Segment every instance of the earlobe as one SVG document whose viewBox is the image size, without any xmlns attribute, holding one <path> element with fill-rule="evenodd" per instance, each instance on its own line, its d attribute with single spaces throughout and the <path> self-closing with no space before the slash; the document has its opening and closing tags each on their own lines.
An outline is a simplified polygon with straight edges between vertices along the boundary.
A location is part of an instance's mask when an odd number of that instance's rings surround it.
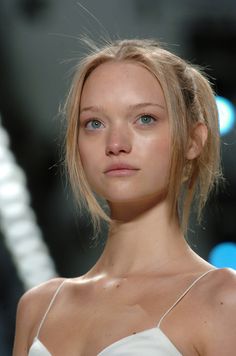
<svg viewBox="0 0 236 356">
<path fill-rule="evenodd" d="M 208 135 L 208 131 L 206 126 L 204 123 L 198 122 L 193 128 L 191 134 L 189 138 L 188 148 L 187 152 L 186 157 L 188 160 L 192 160 L 199 156 L 207 140 Z"/>
</svg>

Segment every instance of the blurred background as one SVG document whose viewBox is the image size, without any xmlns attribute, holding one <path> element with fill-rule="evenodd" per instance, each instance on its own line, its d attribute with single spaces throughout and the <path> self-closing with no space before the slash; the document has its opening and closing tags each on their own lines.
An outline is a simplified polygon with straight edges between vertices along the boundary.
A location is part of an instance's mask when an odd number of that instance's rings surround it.
<svg viewBox="0 0 236 356">
<path fill-rule="evenodd" d="M 201 227 L 197 226 L 192 217 L 188 237 L 193 248 L 204 258 L 219 267 L 228 266 L 236 269 L 236 219 L 235 215 L 236 199 L 236 138 L 235 119 L 236 97 L 236 4 L 234 0 L 215 1 L 205 0 L 122 0 L 118 1 L 102 0 L 84 0 L 79 3 L 72 0 L 1 0 L 0 7 L 0 229 L 0 356 L 11 356 L 17 302 L 25 290 L 56 275 L 71 277 L 80 275 L 87 271 L 99 256 L 104 246 L 106 230 L 105 225 L 97 243 L 94 239 L 88 216 L 79 214 L 69 188 L 63 165 L 63 151 L 65 124 L 63 117 L 57 113 L 65 100 L 70 84 L 73 68 L 87 50 L 78 39 L 84 33 L 96 41 L 104 37 L 119 38 L 156 38 L 168 44 L 169 49 L 189 60 L 204 67 L 212 79 L 218 97 L 219 111 L 222 116 L 221 128 L 222 140 L 222 162 L 227 183 L 217 196 L 209 200 Z"/>
</svg>

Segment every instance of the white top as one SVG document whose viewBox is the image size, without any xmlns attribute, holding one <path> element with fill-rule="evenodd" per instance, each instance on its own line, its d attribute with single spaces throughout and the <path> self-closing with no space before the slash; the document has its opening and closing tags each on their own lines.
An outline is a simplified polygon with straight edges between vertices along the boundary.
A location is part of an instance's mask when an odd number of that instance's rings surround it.
<svg viewBox="0 0 236 356">
<path fill-rule="evenodd" d="M 185 290 L 171 307 L 164 313 L 156 327 L 133 334 L 123 338 L 113 343 L 101 351 L 97 356 L 134 356 L 153 356 L 153 355 L 160 356 L 181 356 L 181 353 L 160 328 L 160 324 L 166 316 L 179 302 L 199 280 L 214 269 L 211 269 L 201 275 Z M 27 356 L 55 356 L 57 355 L 52 355 L 45 345 L 40 341 L 39 336 L 40 331 L 49 312 L 58 294 L 66 280 L 64 280 L 57 289 L 42 319 L 32 345 Z"/>
</svg>

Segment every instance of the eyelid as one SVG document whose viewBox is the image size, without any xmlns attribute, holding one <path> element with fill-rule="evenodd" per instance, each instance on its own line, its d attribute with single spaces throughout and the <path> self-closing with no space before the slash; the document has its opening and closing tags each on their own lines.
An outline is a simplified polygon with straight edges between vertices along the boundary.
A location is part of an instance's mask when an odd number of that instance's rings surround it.
<svg viewBox="0 0 236 356">
<path fill-rule="evenodd" d="M 104 123 L 99 119 L 95 117 L 94 118 L 90 118 L 83 120 L 82 119 L 81 125 L 86 129 L 88 128 L 86 127 L 90 122 L 97 121 L 103 125 L 104 127 Z M 144 116 L 148 116 L 152 118 L 155 121 L 159 120 L 157 119 L 159 118 L 155 115 L 151 113 L 145 112 L 136 116 L 135 122 Z M 96 130 L 95 128 L 94 130 Z"/>
<path fill-rule="evenodd" d="M 100 123 L 104 126 L 103 122 L 100 120 L 96 118 L 92 118 L 85 120 L 82 122 L 82 126 L 86 129 L 88 129 L 87 126 L 90 122 L 96 121 Z M 92 129 L 95 130 L 97 129 Z"/>
<path fill-rule="evenodd" d="M 156 115 L 152 114 L 146 112 L 146 113 L 139 114 L 137 117 L 137 120 L 136 121 L 142 117 L 144 116 L 148 116 L 152 118 L 154 121 L 158 121 L 158 117 Z"/>
<path fill-rule="evenodd" d="M 142 113 L 137 115 L 137 118 L 144 116 L 150 116 L 154 118 L 158 118 L 157 117 L 155 114 L 148 112 L 142 112 Z"/>
</svg>

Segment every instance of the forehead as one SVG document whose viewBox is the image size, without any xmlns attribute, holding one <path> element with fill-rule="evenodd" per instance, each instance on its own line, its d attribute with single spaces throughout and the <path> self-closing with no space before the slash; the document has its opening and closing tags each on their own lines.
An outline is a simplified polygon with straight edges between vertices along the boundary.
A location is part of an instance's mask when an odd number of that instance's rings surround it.
<svg viewBox="0 0 236 356">
<path fill-rule="evenodd" d="M 94 69 L 85 82 L 82 92 L 81 99 L 81 105 L 91 105 L 95 102 L 105 102 L 110 100 L 114 103 L 118 101 L 123 102 L 130 101 L 130 103 L 139 101 L 150 102 L 155 102 L 165 107 L 165 98 L 160 83 L 153 73 L 139 63 L 128 61 L 121 61 L 119 62 L 111 61 L 99 65 L 98 67 Z"/>
</svg>

